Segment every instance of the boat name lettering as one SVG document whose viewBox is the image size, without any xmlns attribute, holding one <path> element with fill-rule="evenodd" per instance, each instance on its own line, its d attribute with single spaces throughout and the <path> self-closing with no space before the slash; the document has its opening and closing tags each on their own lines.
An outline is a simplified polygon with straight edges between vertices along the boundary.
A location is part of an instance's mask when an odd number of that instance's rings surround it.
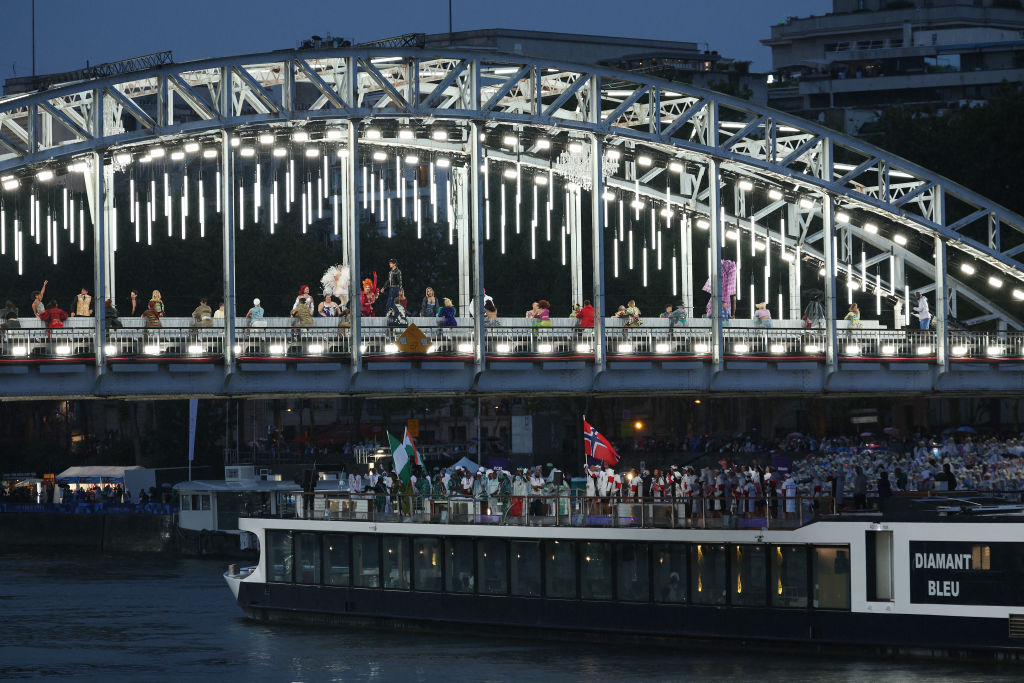
<svg viewBox="0 0 1024 683">
<path fill-rule="evenodd" d="M 918 552 L 914 554 L 914 569 L 921 569 L 971 570 L 971 553 L 926 553 Z"/>
</svg>

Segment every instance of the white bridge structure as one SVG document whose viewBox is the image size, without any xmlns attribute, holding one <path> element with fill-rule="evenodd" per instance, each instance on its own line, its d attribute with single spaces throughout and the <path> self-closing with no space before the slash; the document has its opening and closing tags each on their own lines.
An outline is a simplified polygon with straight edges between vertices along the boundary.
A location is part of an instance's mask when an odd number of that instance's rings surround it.
<svg viewBox="0 0 1024 683">
<path fill-rule="evenodd" d="M 230 396 L 289 394 L 526 393 L 915 393 L 1012 392 L 1024 389 L 1024 339 L 1019 308 L 1024 297 L 1024 218 L 957 184 L 864 142 L 744 100 L 630 72 L 469 50 L 447 51 L 406 48 L 295 50 L 198 61 L 73 82 L 0 99 L 0 263 L 23 274 L 26 251 L 45 249 L 49 259 L 89 246 L 94 258 L 96 302 L 114 295 L 117 243 L 205 237 L 207 222 L 221 225 L 225 319 L 216 327 L 190 330 L 190 319 L 165 319 L 161 329 L 142 329 L 137 319 L 110 330 L 101 305 L 93 318 L 74 318 L 61 330 L 45 330 L 35 318 L 5 332 L 0 347 L 0 398 Z M 573 302 L 590 298 L 598 312 L 592 330 L 556 318 L 550 328 L 531 328 L 519 317 L 487 326 L 479 315 L 446 329 L 419 319 L 433 346 L 418 355 L 397 352 L 398 333 L 378 319 L 354 317 L 347 327 L 327 318 L 300 330 L 272 317 L 263 328 L 248 328 L 235 293 L 235 242 L 242 230 L 302 229 L 325 216 L 332 219 L 357 293 L 360 279 L 359 221 L 374 220 L 388 233 L 397 216 L 447 237 L 459 254 L 459 303 L 484 298 L 484 248 L 506 250 L 506 240 L 559 243 L 570 275 Z M 689 310 L 683 328 L 652 317 L 639 329 L 623 330 L 606 300 L 606 284 L 628 268 L 666 279 Z M 728 321 L 719 306 L 693 306 L 706 279 L 712 302 L 723 298 L 723 260 L 738 265 L 733 316 Z M 928 331 L 905 319 L 915 291 L 928 296 L 934 320 Z M 750 321 L 755 301 L 766 301 L 775 313 L 771 330 Z M 852 330 L 842 318 L 853 300 L 861 304 L 863 326 Z M 817 288 L 823 309 L 808 327 L 800 320 Z M 888 327 L 869 319 L 898 305 L 902 310 Z"/>
</svg>

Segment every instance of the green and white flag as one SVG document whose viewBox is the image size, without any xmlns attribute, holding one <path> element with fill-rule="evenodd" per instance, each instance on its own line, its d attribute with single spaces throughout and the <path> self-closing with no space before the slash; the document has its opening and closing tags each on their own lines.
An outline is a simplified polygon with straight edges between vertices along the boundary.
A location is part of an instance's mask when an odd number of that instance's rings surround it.
<svg viewBox="0 0 1024 683">
<path fill-rule="evenodd" d="M 388 431 L 388 437 L 392 453 L 394 468 L 399 477 L 403 483 L 409 483 L 412 472 L 412 463 L 408 447 L 402 442 L 395 439 Z"/>
</svg>

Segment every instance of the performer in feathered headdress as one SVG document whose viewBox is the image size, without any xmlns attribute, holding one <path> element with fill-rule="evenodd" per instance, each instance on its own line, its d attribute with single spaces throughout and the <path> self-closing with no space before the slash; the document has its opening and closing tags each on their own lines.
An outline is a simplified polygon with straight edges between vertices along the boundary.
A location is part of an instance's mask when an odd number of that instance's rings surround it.
<svg viewBox="0 0 1024 683">
<path fill-rule="evenodd" d="M 333 265 L 326 270 L 321 279 L 321 283 L 324 296 L 329 295 L 337 299 L 342 307 L 346 307 L 349 297 L 350 268 L 346 265 L 337 264 L 339 265 Z"/>
</svg>

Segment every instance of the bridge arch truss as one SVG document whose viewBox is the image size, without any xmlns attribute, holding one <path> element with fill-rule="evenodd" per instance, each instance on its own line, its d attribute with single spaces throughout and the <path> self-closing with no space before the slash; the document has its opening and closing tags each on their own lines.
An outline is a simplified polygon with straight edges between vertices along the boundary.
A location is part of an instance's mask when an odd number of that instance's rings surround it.
<svg viewBox="0 0 1024 683">
<path fill-rule="evenodd" d="M 909 310 L 912 290 L 931 294 L 937 327 L 928 351 L 936 383 L 954 358 L 948 321 L 959 305 L 969 312 L 969 324 L 994 321 L 998 332 L 1024 329 L 1015 305 L 1024 298 L 1024 218 L 922 167 L 821 126 L 743 100 L 681 84 L 609 69 L 482 52 L 345 48 L 277 52 L 166 65 L 149 70 L 75 82 L 0 100 L 0 201 L 4 249 L 15 268 L 44 228 L 55 254 L 65 231 L 92 239 L 98 301 L 115 289 L 113 254 L 119 234 L 135 226 L 136 240 L 150 219 L 170 225 L 177 204 L 182 231 L 195 229 L 196 198 L 188 200 L 188 173 L 195 158 L 208 160 L 197 181 L 215 172 L 219 219 L 232 229 L 223 230 L 226 319 L 223 364 L 229 378 L 235 371 L 234 238 L 249 218 L 273 224 L 275 214 L 260 203 L 281 197 L 254 179 L 284 149 L 276 174 L 286 170 L 303 149 L 315 151 L 315 165 L 324 167 L 317 203 L 326 198 L 352 271 L 351 291 L 359 291 L 358 210 L 371 210 L 372 162 L 426 167 L 429 162 L 431 205 L 460 230 L 460 300 L 482 300 L 484 246 L 490 230 L 492 175 L 499 172 L 515 186 L 517 198 L 539 186 L 549 205 L 562 197 L 569 227 L 573 301 L 589 296 L 604 314 L 608 261 L 626 257 L 622 215 L 632 215 L 655 249 L 667 236 L 672 242 L 672 277 L 689 308 L 694 305 L 695 263 L 706 263 L 712 301 L 721 296 L 723 260 L 762 259 L 784 286 L 755 292 L 755 282 L 741 283 L 736 294 L 750 305 L 761 297 L 800 318 L 802 279 L 817 270 L 826 310 L 821 358 L 822 386 L 843 367 L 837 309 L 858 290 Z M 165 164 L 165 192 L 153 190 L 143 222 L 135 194 L 129 200 L 129 221 L 115 210 L 114 196 L 128 167 L 159 159 Z M 712 379 L 728 369 L 727 323 L 712 305 L 706 369 Z M 599 314 L 587 380 L 596 388 L 611 356 Z M 473 387 L 480 387 L 488 353 L 478 315 L 472 353 Z M 591 239 L 594 290 L 583 292 L 583 227 L 603 239 Z M 65 187 L 59 206 L 41 209 L 35 191 L 56 184 Z M 353 375 L 365 371 L 362 345 L 352 343 L 348 353 Z M 104 344 L 95 344 L 97 382 L 107 373 Z M 97 310 L 95 336 L 102 339 L 105 321 Z M 356 317 L 350 334 L 360 339 L 361 321 Z M 432 195 L 449 196 L 451 207 Z"/>
</svg>

